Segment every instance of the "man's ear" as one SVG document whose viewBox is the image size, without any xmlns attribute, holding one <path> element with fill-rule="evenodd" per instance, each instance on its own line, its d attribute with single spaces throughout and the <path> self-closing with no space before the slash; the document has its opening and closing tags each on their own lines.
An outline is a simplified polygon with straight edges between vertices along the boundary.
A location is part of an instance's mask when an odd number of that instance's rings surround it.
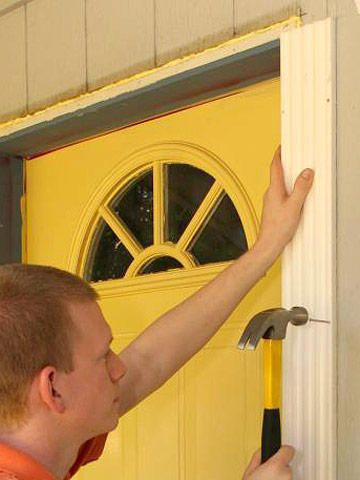
<svg viewBox="0 0 360 480">
<path fill-rule="evenodd" d="M 39 375 L 39 394 L 42 400 L 47 406 L 51 411 L 58 413 L 64 413 L 65 409 L 65 404 L 64 399 L 61 393 L 60 378 L 63 374 L 57 371 L 55 367 L 48 366 L 43 368 Z"/>
</svg>

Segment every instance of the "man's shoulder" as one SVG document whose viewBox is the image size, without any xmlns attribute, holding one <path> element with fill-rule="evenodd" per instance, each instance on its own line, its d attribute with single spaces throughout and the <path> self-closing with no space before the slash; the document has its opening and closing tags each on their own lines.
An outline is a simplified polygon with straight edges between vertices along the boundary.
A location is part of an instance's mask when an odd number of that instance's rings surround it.
<svg viewBox="0 0 360 480">
<path fill-rule="evenodd" d="M 19 480 L 17 476 L 16 477 L 13 473 L 0 469 L 0 480 Z"/>
</svg>

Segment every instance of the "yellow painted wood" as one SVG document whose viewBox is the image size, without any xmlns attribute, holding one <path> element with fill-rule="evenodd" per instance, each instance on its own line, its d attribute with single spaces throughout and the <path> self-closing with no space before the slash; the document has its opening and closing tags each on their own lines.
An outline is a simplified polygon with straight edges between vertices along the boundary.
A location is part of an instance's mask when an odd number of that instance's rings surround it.
<svg viewBox="0 0 360 480">
<path fill-rule="evenodd" d="M 177 248 L 186 250 L 189 246 L 207 218 L 210 213 L 215 207 L 215 206 L 219 201 L 223 188 L 218 182 L 215 182 L 206 196 L 198 209 L 189 223 L 184 232 L 180 238 L 177 244 Z"/>
<path fill-rule="evenodd" d="M 261 213 L 262 199 L 269 182 L 269 167 L 273 153 L 280 140 L 279 81 L 273 80 L 249 87 L 231 96 L 210 102 L 58 150 L 26 162 L 27 262 L 59 266 L 81 274 L 85 267 L 90 235 L 94 233 L 101 212 L 105 211 L 117 191 L 154 166 L 177 162 L 187 163 L 212 175 L 234 203 L 242 220 L 249 245 L 253 245 Z M 88 480 L 108 479 L 141 480 L 202 480 L 215 479 L 238 480 L 254 449 L 260 447 L 261 423 L 264 398 L 262 347 L 254 352 L 241 352 L 236 349 L 237 342 L 249 319 L 260 310 L 280 305 L 280 266 L 278 262 L 247 296 L 216 335 L 190 362 L 161 389 L 124 417 L 116 431 L 111 434 L 101 460 L 84 468 L 76 477 Z M 114 348 L 121 350 L 159 316 L 189 296 L 226 266 L 222 263 L 175 271 L 100 283 L 96 286 L 101 296 L 100 304 L 114 332 Z M 149 253 L 156 255 L 156 248 L 165 248 L 166 244 L 159 242 Z M 155 215 L 162 216 L 159 201 Z M 154 169 L 154 179 L 160 173 Z"/>
<path fill-rule="evenodd" d="M 125 278 L 129 278 L 134 277 L 140 272 L 142 266 L 146 265 L 150 261 L 156 258 L 165 256 L 169 256 L 174 258 L 177 260 L 187 269 L 193 268 L 196 264 L 194 260 L 190 254 L 184 251 L 180 251 L 173 245 L 166 243 L 158 245 L 155 244 L 141 251 L 131 264 L 126 273 Z M 174 271 L 176 278 L 178 274 L 178 271 Z M 168 272 L 167 277 L 171 274 L 172 270 Z M 134 284 L 135 288 L 137 287 L 137 280 Z"/>
<path fill-rule="evenodd" d="M 103 206 L 99 208 L 99 212 L 105 221 L 125 246 L 131 254 L 134 257 L 138 256 L 143 250 L 140 244 L 132 234 L 126 225 L 107 207 Z"/>
<path fill-rule="evenodd" d="M 263 341 L 264 367 L 264 407 L 268 409 L 276 409 L 281 407 L 281 379 L 282 365 L 281 361 L 282 357 L 282 340 L 274 340 L 268 339 Z"/>
<path fill-rule="evenodd" d="M 153 209 L 154 225 L 154 244 L 158 245 L 163 243 L 165 239 L 164 231 L 165 225 L 165 209 L 164 186 L 164 165 L 159 162 L 154 165 L 153 174 L 153 179 L 154 205 Z"/>
</svg>

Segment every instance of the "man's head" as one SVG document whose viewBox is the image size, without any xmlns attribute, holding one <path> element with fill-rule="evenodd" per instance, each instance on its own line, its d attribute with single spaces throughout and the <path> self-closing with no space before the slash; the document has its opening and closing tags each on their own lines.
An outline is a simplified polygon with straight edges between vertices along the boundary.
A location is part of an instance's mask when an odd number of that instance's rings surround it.
<svg viewBox="0 0 360 480">
<path fill-rule="evenodd" d="M 84 427 L 84 434 L 96 434 L 114 427 L 116 423 L 114 401 L 116 394 L 115 384 L 124 373 L 124 367 L 109 348 L 111 332 L 96 302 L 97 292 L 80 278 L 67 272 L 50 267 L 32 265 L 13 264 L 0 266 L 0 432 L 19 429 L 33 415 L 50 415 L 53 420 L 64 419 L 70 428 Z M 106 420 L 105 416 L 110 414 L 113 418 Z M 93 418 L 88 418 L 92 410 Z"/>
</svg>

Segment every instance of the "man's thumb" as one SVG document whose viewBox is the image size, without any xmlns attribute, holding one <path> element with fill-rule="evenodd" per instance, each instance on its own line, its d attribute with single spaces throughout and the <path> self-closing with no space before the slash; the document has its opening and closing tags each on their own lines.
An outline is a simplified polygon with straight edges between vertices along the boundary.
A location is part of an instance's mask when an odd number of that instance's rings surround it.
<svg viewBox="0 0 360 480">
<path fill-rule="evenodd" d="M 306 197 L 310 190 L 314 179 L 314 170 L 308 168 L 301 172 L 301 173 L 297 178 L 291 195 L 290 196 L 291 199 L 302 207 Z"/>
</svg>

